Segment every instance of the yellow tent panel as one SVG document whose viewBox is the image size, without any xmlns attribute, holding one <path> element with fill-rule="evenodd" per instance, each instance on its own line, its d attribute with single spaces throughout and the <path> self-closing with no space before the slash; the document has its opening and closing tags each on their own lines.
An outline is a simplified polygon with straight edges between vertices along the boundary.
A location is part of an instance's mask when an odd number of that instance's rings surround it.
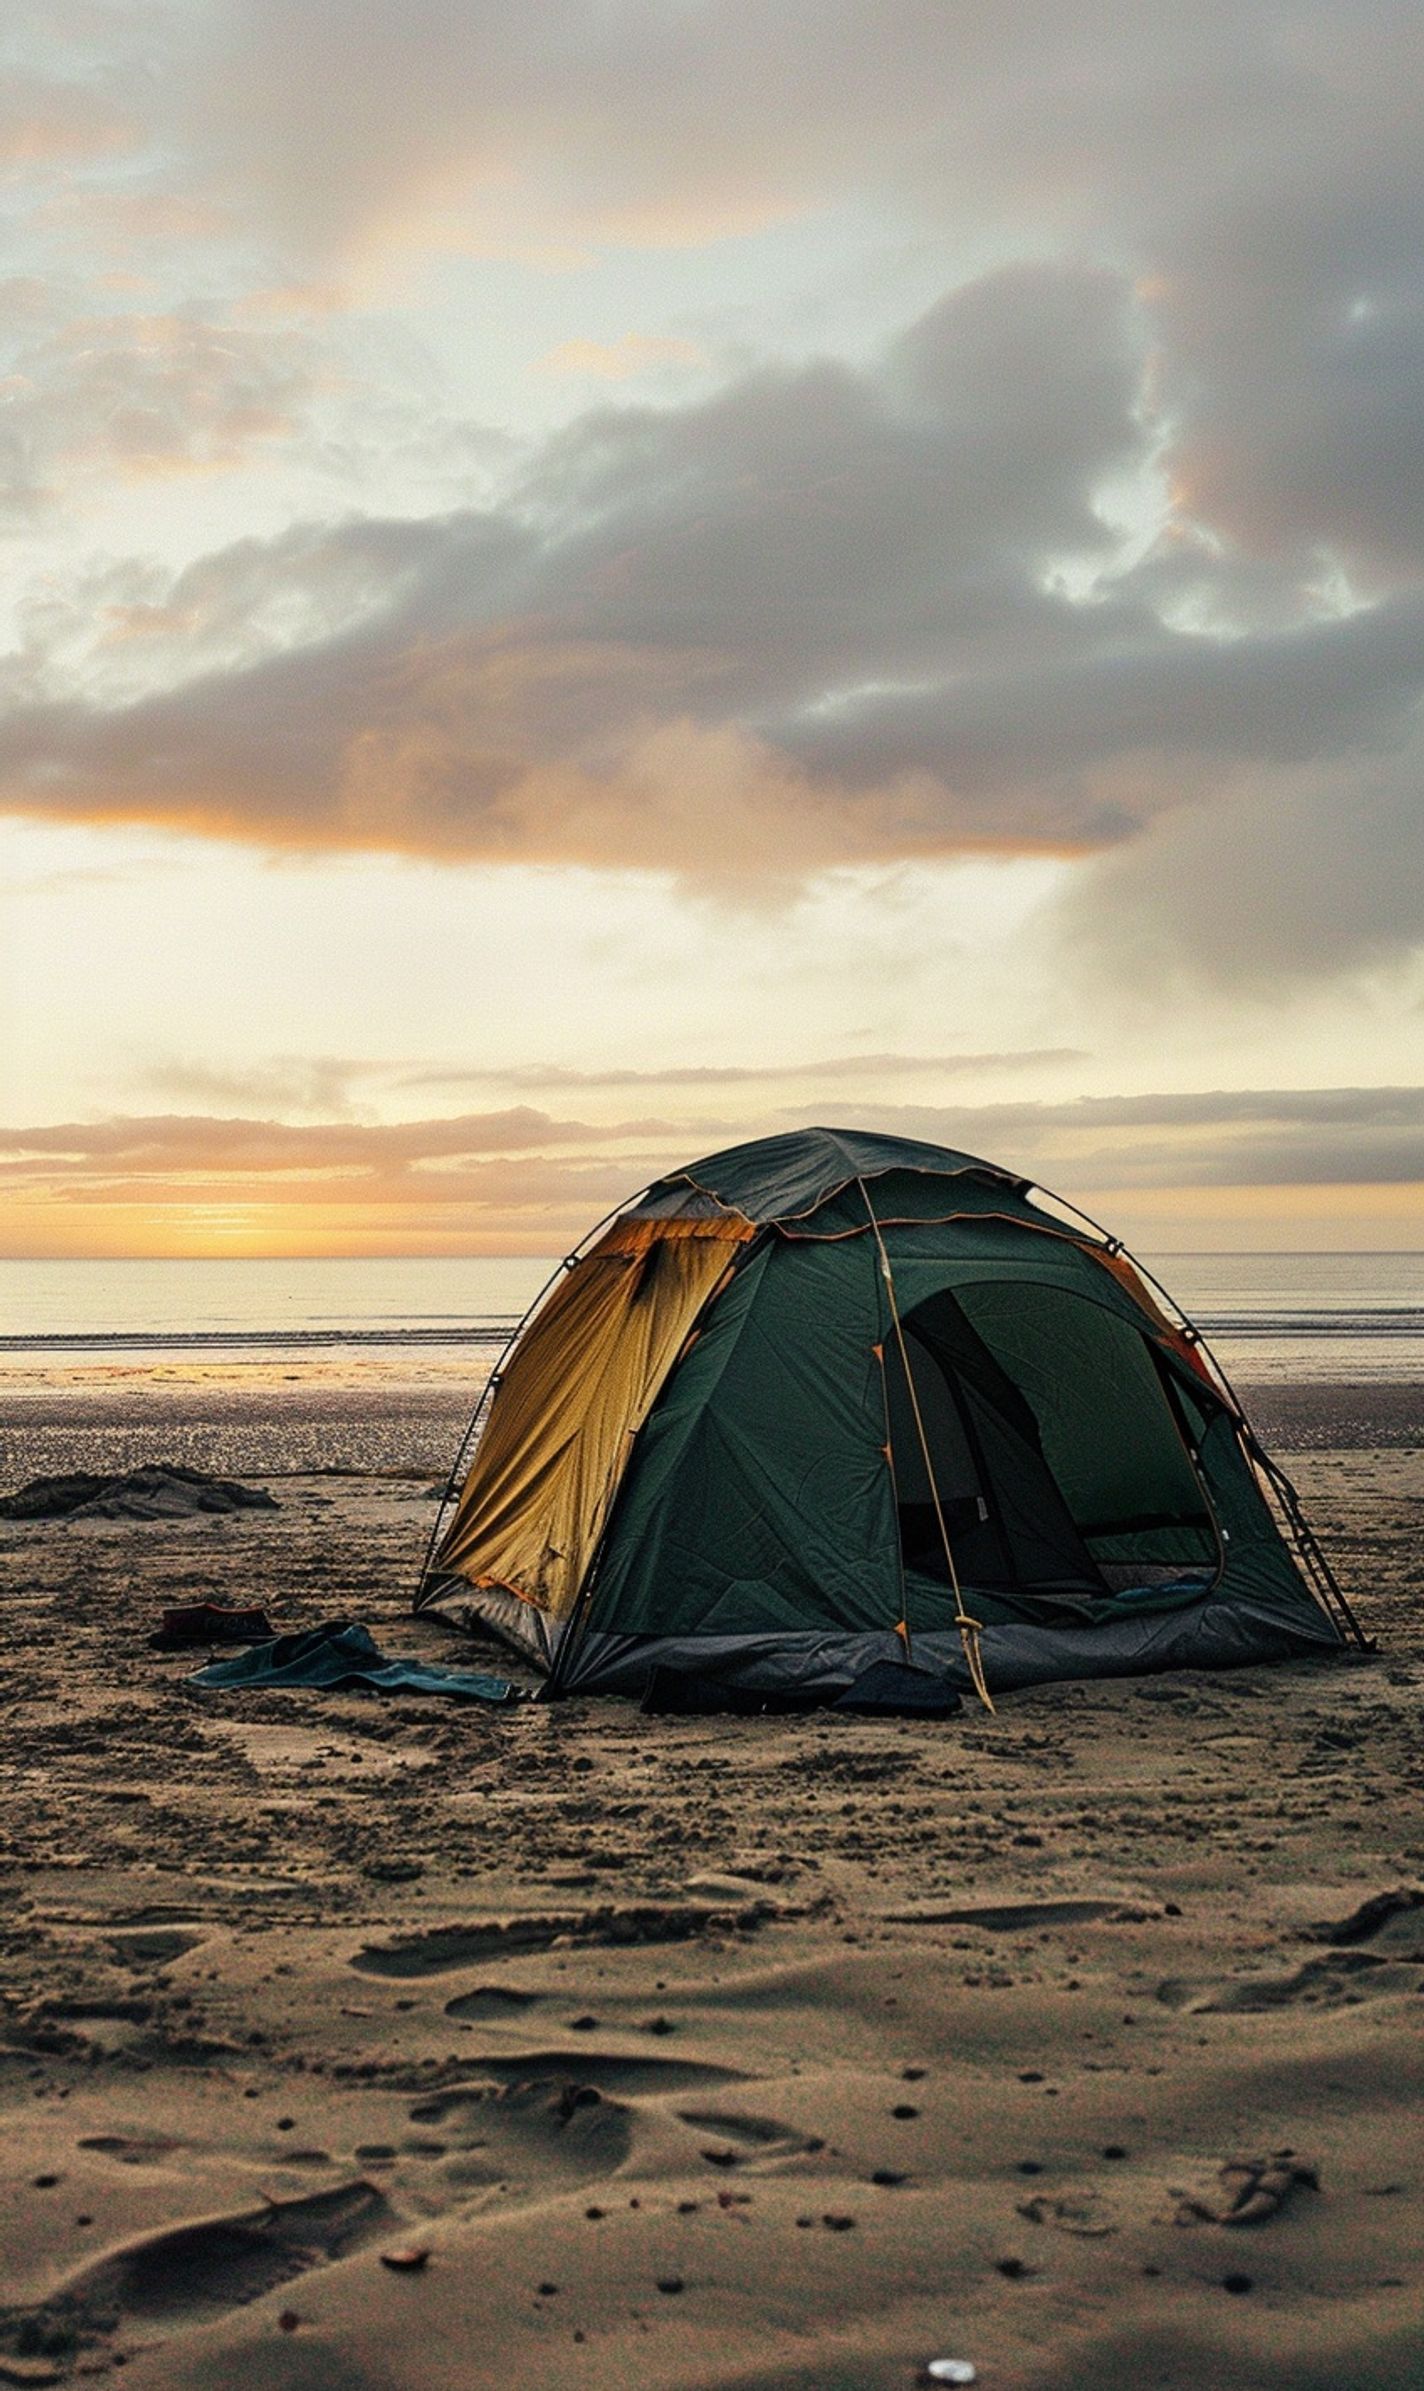
<svg viewBox="0 0 1424 2391">
<path fill-rule="evenodd" d="M 621 1220 L 561 1283 L 521 1339 L 496 1395 L 438 1563 L 440 1573 L 501 1590 L 560 1622 L 574 1606 L 636 1435 L 709 1296 L 753 1227 L 736 1215 L 703 1222 Z"/>
</svg>

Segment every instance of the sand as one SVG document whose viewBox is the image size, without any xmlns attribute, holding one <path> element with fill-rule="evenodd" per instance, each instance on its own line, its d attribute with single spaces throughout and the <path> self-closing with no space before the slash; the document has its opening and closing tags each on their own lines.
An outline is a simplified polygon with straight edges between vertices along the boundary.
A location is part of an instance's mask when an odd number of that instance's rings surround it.
<svg viewBox="0 0 1424 2391">
<path fill-rule="evenodd" d="M 404 1612 L 454 1414 L 446 1396 L 344 1410 L 238 1387 L 197 1407 L 181 1386 L 137 1417 L 123 1395 L 13 1418 L 3 1477 L 167 1458 L 254 1477 L 279 1507 L 208 1518 L 0 1522 L 4 1773 L 0 2383 L 85 2380 L 123 2364 L 145 2390 L 434 2391 L 519 2382 L 835 2391 L 911 2384 L 931 2356 L 968 2358 L 989 2390 L 1401 2391 L 1424 2380 L 1424 2163 L 1417 2134 L 1424 1906 L 1364 1904 L 1424 1878 L 1418 1783 L 1424 1635 L 1414 1601 L 1423 1486 L 1419 1389 L 1276 1389 L 1262 1408 L 1381 1650 L 1370 1662 L 1036 1690 L 936 1726 L 848 1719 L 650 1720 L 613 1701 L 490 1712 L 417 1699 L 196 1690 L 189 1658 L 147 1648 L 162 1607 L 209 1598 L 262 1602 L 283 1629 L 349 1611 L 392 1647 L 455 1663 L 478 1650 Z M 299 1476 L 319 1451 L 410 1475 Z"/>
</svg>

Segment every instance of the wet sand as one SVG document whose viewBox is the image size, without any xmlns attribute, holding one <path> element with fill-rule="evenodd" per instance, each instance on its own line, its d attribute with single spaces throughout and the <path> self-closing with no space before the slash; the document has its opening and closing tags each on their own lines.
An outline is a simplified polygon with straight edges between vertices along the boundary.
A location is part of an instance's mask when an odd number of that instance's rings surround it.
<svg viewBox="0 0 1424 2391">
<path fill-rule="evenodd" d="M 1275 1387 L 1252 1406 L 1292 1471 L 1381 1652 L 1370 1662 L 1036 1690 L 934 1727 L 848 1719 L 650 1721 L 612 1701 L 491 1712 L 418 1699 L 194 1689 L 191 1659 L 147 1649 L 161 1607 L 208 1597 L 262 1602 L 282 1629 L 355 1614 L 388 1646 L 455 1664 L 473 1648 L 404 1609 L 461 1409 L 453 1387 L 374 1395 L 191 1382 L 12 1406 L 3 1478 L 167 1457 L 265 1483 L 279 1509 L 191 1521 L 0 1524 L 5 1641 L 0 2218 L 0 2382 L 69 2382 L 125 2365 L 136 2384 L 296 2391 L 437 2391 L 514 2382 L 841 2391 L 910 2384 L 930 2356 L 969 2358 L 990 2391 L 1081 2391 L 1108 2383 L 1186 2391 L 1402 2391 L 1424 2379 L 1424 2168 L 1417 2137 L 1424 1907 L 1361 1906 L 1424 1878 L 1419 1798 L 1424 1389 Z M 338 1465 L 409 1474 L 314 1476 L 317 1454 Z M 1264 2177 L 1229 2169 L 1289 2151 Z"/>
</svg>

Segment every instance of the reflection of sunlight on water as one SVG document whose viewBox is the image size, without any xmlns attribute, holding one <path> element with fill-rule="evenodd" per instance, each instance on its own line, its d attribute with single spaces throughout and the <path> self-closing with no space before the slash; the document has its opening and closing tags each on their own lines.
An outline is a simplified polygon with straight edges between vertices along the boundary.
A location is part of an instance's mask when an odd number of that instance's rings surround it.
<svg viewBox="0 0 1424 2391">
<path fill-rule="evenodd" d="M 88 1333 L 316 1335 L 338 1332 L 389 1335 L 459 1332 L 520 1315 L 554 1267 L 552 1259 L 458 1257 L 355 1261 L 196 1261 L 0 1263 L 0 1336 Z"/>
<path fill-rule="evenodd" d="M 232 1389 L 253 1397 L 286 1384 L 298 1384 L 316 1392 L 482 1385 L 500 1347 L 493 1340 L 479 1344 L 369 1349 L 297 1357 L 287 1348 L 253 1348 L 238 1356 L 130 1356 L 122 1360 L 83 1349 L 59 1351 L 43 1347 L 5 1353 L 4 1366 L 12 1392 L 65 1391 L 77 1396 L 106 1387 Z"/>
</svg>

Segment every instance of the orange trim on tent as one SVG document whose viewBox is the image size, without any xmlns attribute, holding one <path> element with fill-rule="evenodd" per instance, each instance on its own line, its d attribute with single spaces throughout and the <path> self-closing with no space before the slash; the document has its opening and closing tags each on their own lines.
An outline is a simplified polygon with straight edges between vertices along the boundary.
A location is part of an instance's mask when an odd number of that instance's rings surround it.
<svg viewBox="0 0 1424 2391">
<path fill-rule="evenodd" d="M 1212 1373 L 1200 1347 L 1163 1310 L 1128 1256 L 1120 1250 L 1085 1245 L 1082 1250 L 1091 1254 L 1118 1282 L 1148 1316 L 1156 1333 L 1188 1368 L 1208 1386 L 1218 1402 L 1227 1400 L 1227 1393 Z M 1230 1409 L 1236 1410 L 1235 1400 L 1230 1399 Z"/>
</svg>

